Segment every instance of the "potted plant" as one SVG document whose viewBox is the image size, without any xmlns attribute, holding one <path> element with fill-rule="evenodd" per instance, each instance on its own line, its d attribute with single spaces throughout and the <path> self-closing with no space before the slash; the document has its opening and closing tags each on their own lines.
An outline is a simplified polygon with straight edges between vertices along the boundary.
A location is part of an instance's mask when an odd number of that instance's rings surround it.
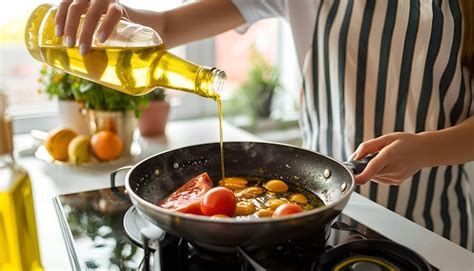
<svg viewBox="0 0 474 271">
<path fill-rule="evenodd" d="M 252 63 L 252 67 L 249 72 L 247 80 L 240 86 L 239 90 L 236 94 L 241 107 L 251 118 L 254 125 L 258 119 L 270 117 L 271 107 L 273 98 L 276 91 L 280 85 L 279 78 L 279 71 L 277 67 L 268 62 L 264 55 L 260 54 L 253 46 L 250 55 L 250 62 Z"/>
<path fill-rule="evenodd" d="M 89 132 L 87 122 L 80 112 L 81 104 L 75 100 L 75 96 L 73 92 L 73 88 L 71 87 L 74 77 L 68 74 L 55 70 L 45 65 L 41 68 L 39 81 L 42 83 L 43 87 L 40 91 L 46 93 L 50 99 L 56 98 L 58 103 L 58 112 L 59 126 L 65 128 L 69 128 L 80 134 L 88 134 Z"/>
<path fill-rule="evenodd" d="M 162 88 L 156 88 L 151 92 L 144 96 L 147 100 L 147 104 L 143 106 L 141 111 L 141 115 L 138 121 L 138 127 L 140 132 L 142 136 L 156 136 L 163 135 L 165 130 L 166 125 L 168 116 L 170 111 L 170 105 L 165 99 L 165 90 Z"/>
<path fill-rule="evenodd" d="M 131 155 L 131 147 L 133 140 L 133 134 L 137 123 L 137 119 L 141 113 L 141 109 L 148 101 L 148 97 L 144 96 L 132 96 L 107 87 L 88 80 L 71 75 L 68 75 L 72 78 L 71 88 L 76 101 L 79 101 L 82 105 L 82 113 L 86 118 L 88 122 L 90 133 L 94 134 L 100 131 L 113 131 L 122 139 L 123 145 L 123 155 Z"/>
</svg>

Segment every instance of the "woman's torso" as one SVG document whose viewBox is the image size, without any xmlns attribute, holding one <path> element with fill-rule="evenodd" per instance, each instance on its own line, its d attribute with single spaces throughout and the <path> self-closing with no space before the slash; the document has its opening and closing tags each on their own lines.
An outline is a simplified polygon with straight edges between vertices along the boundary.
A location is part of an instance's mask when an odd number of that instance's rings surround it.
<svg viewBox="0 0 474 271">
<path fill-rule="evenodd" d="M 472 97 L 470 73 L 461 66 L 462 14 L 458 0 L 300 0 L 265 0 L 259 1 L 233 0 L 250 22 L 260 18 L 283 15 L 289 22 L 292 29 L 299 62 L 304 75 L 304 85 L 301 97 L 301 116 L 300 121 L 304 147 L 321 152 L 341 160 L 346 160 L 359 144 L 365 140 L 396 131 L 415 132 L 443 129 L 461 122 L 472 115 L 471 101 Z M 435 232 L 465 247 L 472 248 L 472 234 L 469 181 L 462 165 L 424 169 L 398 187 L 371 183 L 358 188 L 358 192 Z M 249 6 L 239 6 L 243 2 Z"/>
<path fill-rule="evenodd" d="M 430 130 L 438 130 L 458 124 L 470 116 L 472 95 L 469 71 L 463 68 L 460 61 L 462 33 L 462 16 L 458 1 L 409 1 L 381 0 L 353 1 L 326 1 L 321 2 L 316 8 L 315 33 L 311 48 L 305 59 L 305 87 L 301 102 L 301 124 L 303 135 L 304 147 L 318 151 L 345 161 L 359 144 L 366 140 L 393 132 L 402 131 L 415 133 Z M 465 247 L 471 247 L 471 231 L 469 182 L 462 166 L 450 166 L 422 170 L 398 187 L 370 183 L 359 188 L 358 192 L 370 198 Z"/>
</svg>

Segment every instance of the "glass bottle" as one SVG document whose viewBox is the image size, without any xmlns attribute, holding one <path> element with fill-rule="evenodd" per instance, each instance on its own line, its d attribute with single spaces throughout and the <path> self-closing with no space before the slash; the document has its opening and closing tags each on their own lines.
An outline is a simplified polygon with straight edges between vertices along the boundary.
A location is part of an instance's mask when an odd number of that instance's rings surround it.
<svg viewBox="0 0 474 271">
<path fill-rule="evenodd" d="M 50 4 L 42 4 L 33 11 L 28 20 L 25 31 L 25 41 L 27 49 L 34 58 L 53 67 L 131 95 L 145 95 L 157 86 L 191 92 L 209 98 L 218 99 L 225 80 L 225 73 L 217 69 L 198 65 L 185 60 L 170 53 L 166 48 L 161 38 L 153 29 L 124 20 L 121 20 L 108 40 L 102 43 L 94 36 L 91 50 L 84 56 L 80 54 L 78 46 L 69 49 L 63 45 L 63 37 L 55 36 L 55 16 L 58 8 Z M 83 18 L 78 27 L 78 33 L 81 32 Z"/>
<path fill-rule="evenodd" d="M 41 263 L 36 227 L 31 185 L 29 177 L 25 170 L 15 164 L 12 154 L 12 142 L 11 123 L 9 119 L 3 115 L 5 104 L 5 98 L 0 92 L 0 201 L 0 270 L 43 270 Z"/>
</svg>

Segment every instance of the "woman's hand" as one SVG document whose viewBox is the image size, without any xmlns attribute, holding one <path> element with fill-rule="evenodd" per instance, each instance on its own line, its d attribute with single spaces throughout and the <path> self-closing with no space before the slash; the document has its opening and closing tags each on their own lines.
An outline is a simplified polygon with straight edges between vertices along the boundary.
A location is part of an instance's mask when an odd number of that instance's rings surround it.
<svg viewBox="0 0 474 271">
<path fill-rule="evenodd" d="M 65 45 L 70 48 L 75 46 L 78 28 L 81 15 L 85 13 L 85 18 L 82 30 L 80 34 L 79 43 L 79 50 L 82 55 L 86 54 L 90 49 L 94 32 L 102 15 L 105 15 L 101 24 L 97 32 L 98 36 L 100 42 L 104 42 L 111 34 L 115 26 L 126 12 L 124 8 L 119 4 L 117 0 L 63 0 L 59 5 L 55 23 L 56 24 L 55 31 L 58 36 L 64 36 Z"/>
<path fill-rule="evenodd" d="M 415 134 L 398 132 L 389 134 L 373 139 L 366 141 L 359 145 L 354 155 L 354 160 L 360 159 L 371 153 L 378 152 L 378 155 L 369 162 L 366 168 L 363 172 L 356 176 L 356 184 L 364 184 L 372 179 L 377 182 L 381 183 L 397 185 L 401 184 L 404 180 L 413 175 L 422 168 L 428 166 L 426 155 L 428 145 L 422 134 Z M 437 146 L 430 146 L 432 148 Z"/>
<path fill-rule="evenodd" d="M 431 167 L 443 165 L 451 165 L 462 164 L 470 161 L 474 161 L 474 117 L 470 117 L 457 125 L 437 131 L 428 131 L 416 134 L 397 132 L 399 133 L 392 133 L 367 141 L 361 144 L 356 151 L 353 159 L 360 159 L 371 153 L 380 152 L 377 156 L 371 160 L 364 171 L 355 177 L 358 184 L 363 184 L 373 179 L 377 182 L 398 185 L 424 167 Z"/>
</svg>

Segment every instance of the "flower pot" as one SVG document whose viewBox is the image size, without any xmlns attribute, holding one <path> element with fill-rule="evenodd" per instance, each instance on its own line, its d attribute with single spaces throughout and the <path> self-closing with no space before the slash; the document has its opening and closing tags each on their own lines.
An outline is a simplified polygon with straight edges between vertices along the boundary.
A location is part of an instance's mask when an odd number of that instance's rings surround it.
<svg viewBox="0 0 474 271">
<path fill-rule="evenodd" d="M 105 111 L 86 109 L 82 109 L 81 112 L 86 117 L 88 124 L 90 134 L 94 134 L 100 131 L 113 131 L 122 139 L 123 147 L 122 157 L 128 157 L 132 155 L 131 149 L 133 141 L 133 136 L 134 130 L 136 126 L 137 120 L 133 111 Z"/>
<path fill-rule="evenodd" d="M 142 136 L 156 136 L 163 135 L 165 131 L 167 120 L 170 110 L 170 104 L 165 101 L 151 101 L 148 106 L 141 111 L 141 116 L 138 122 L 138 127 L 140 132 Z"/>
<path fill-rule="evenodd" d="M 65 100 L 58 100 L 58 111 L 59 127 L 65 128 L 69 128 L 73 130 L 77 133 L 87 135 L 89 134 L 89 130 L 87 121 L 85 117 L 80 112 L 81 108 L 81 104 L 75 101 Z"/>
</svg>

